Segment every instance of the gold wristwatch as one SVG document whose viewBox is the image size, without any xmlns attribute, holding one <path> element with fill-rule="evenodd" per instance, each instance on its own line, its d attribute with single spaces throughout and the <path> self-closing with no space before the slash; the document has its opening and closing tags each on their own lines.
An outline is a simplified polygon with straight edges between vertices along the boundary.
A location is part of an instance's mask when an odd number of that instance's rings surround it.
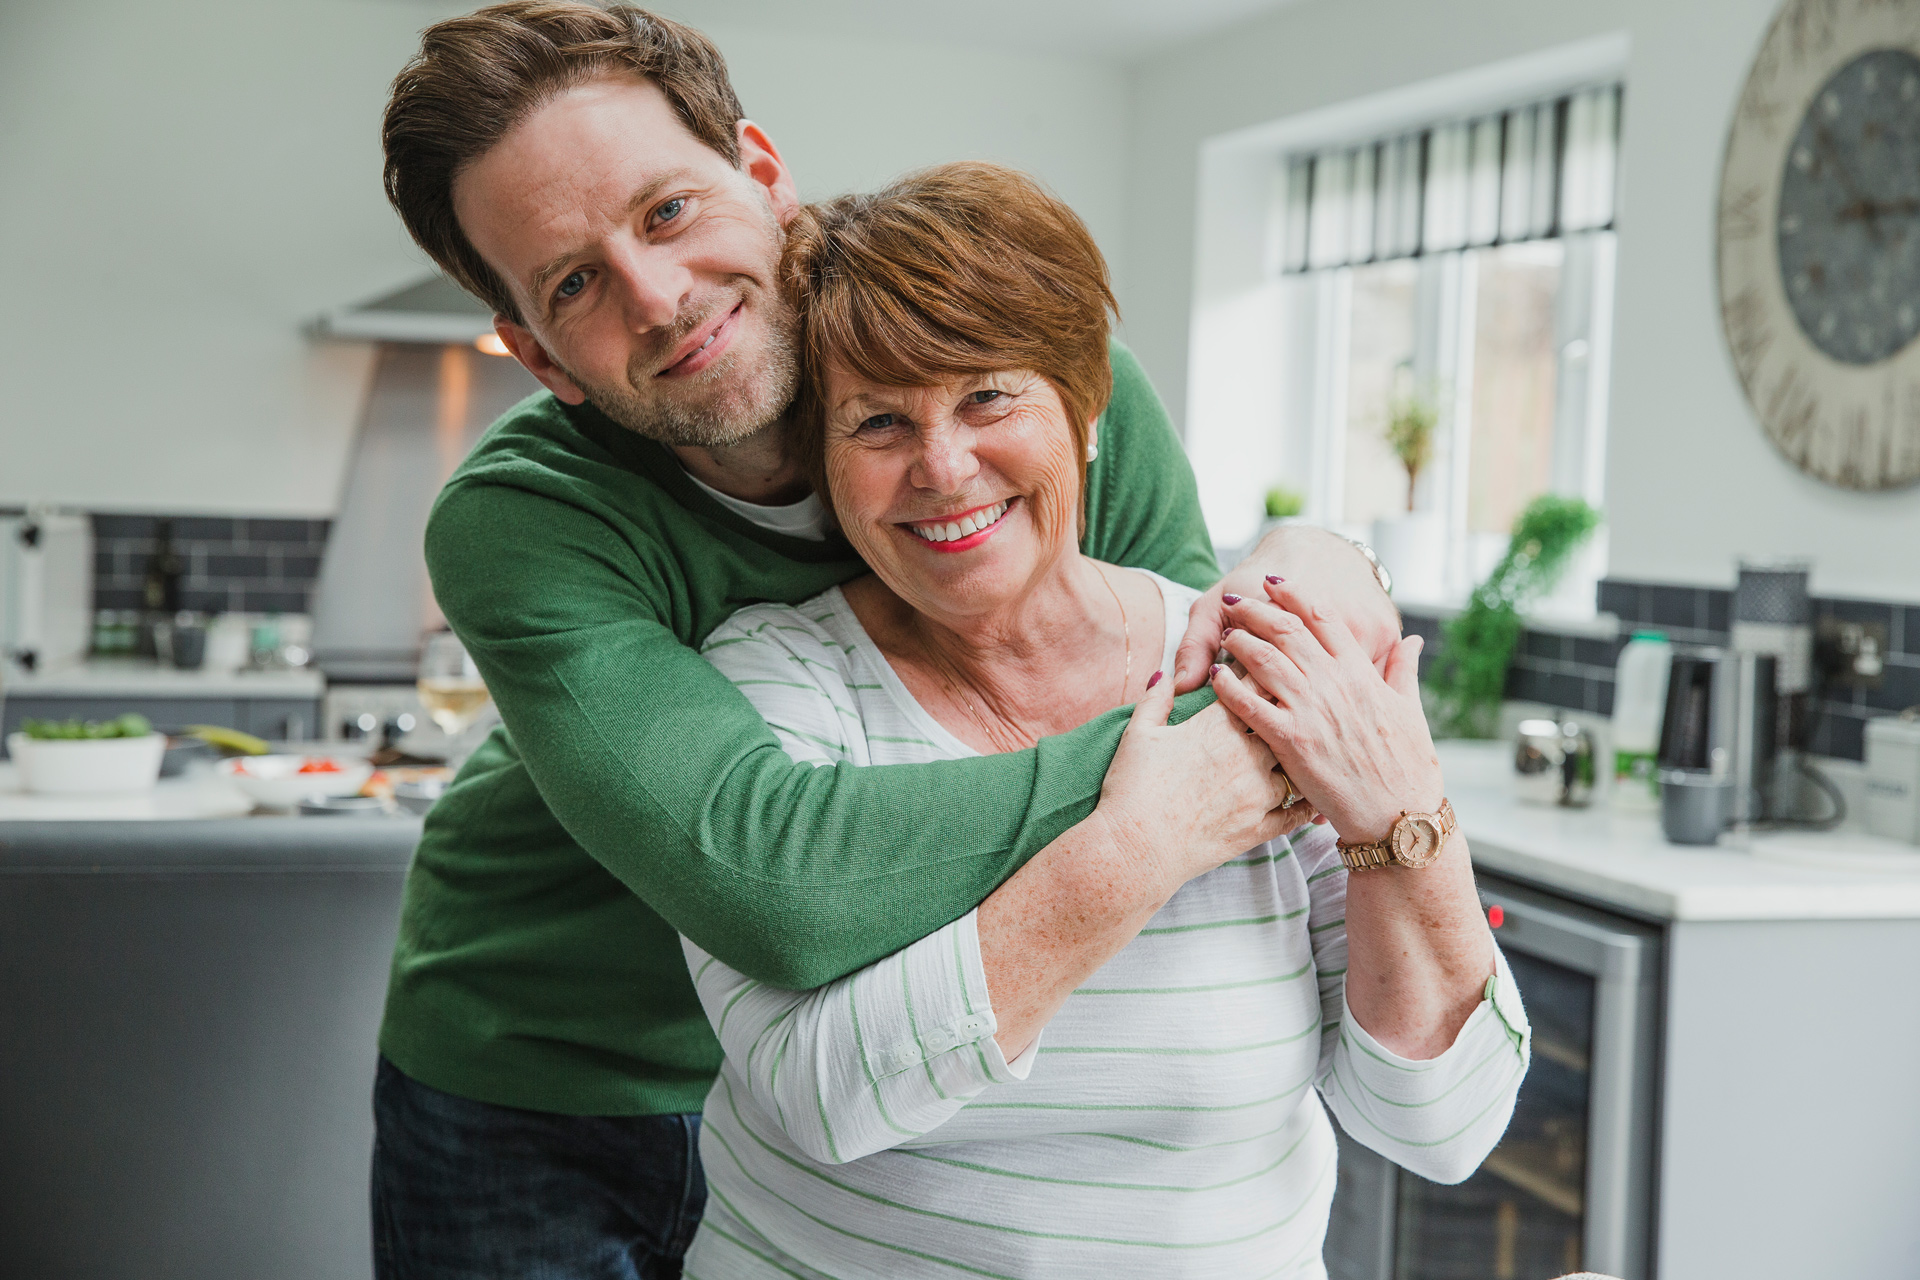
<svg viewBox="0 0 1920 1280">
<path fill-rule="evenodd" d="M 1456 816 L 1449 800 L 1444 799 L 1437 813 L 1403 811 L 1386 838 L 1370 842 L 1336 841 L 1344 861 L 1349 870 L 1361 870 L 1392 865 L 1413 868 L 1426 867 L 1435 861 L 1457 825 Z"/>
</svg>

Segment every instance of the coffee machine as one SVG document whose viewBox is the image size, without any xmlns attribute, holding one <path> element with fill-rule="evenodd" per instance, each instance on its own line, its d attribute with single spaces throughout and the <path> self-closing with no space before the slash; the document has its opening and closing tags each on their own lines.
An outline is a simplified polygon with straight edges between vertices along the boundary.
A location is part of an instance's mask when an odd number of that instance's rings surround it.
<svg viewBox="0 0 1920 1280">
<path fill-rule="evenodd" d="M 1812 614 L 1806 561 L 1742 560 L 1733 601 L 1730 645 L 1725 648 L 1682 648 L 1674 650 L 1659 756 L 1664 788 L 1676 793 L 1670 802 L 1663 798 L 1663 817 L 1671 837 L 1689 843 L 1708 842 L 1721 827 L 1748 828 L 1758 825 L 1831 826 L 1844 814 L 1837 792 L 1803 758 L 1810 721 Z M 1809 819 L 1805 782 L 1827 793 L 1829 816 Z"/>
</svg>

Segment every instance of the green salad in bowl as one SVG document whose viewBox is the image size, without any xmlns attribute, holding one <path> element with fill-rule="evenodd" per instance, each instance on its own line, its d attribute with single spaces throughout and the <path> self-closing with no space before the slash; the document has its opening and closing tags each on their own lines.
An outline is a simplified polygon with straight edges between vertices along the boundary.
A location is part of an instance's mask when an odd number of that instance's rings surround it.
<svg viewBox="0 0 1920 1280">
<path fill-rule="evenodd" d="M 147 719 L 134 713 L 103 721 L 29 719 L 5 742 L 23 790 L 41 794 L 120 793 L 149 790 L 156 784 L 167 739 L 153 730 Z"/>
<path fill-rule="evenodd" d="M 105 721 L 26 719 L 20 729 L 28 739 L 38 741 L 84 741 L 147 737 L 152 731 L 151 724 L 144 716 L 130 713 Z"/>
</svg>

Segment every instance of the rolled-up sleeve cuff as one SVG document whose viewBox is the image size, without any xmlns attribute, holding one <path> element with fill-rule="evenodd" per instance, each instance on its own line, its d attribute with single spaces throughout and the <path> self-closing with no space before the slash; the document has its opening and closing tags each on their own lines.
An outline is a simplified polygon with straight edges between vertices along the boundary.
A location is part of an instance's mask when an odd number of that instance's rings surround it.
<svg viewBox="0 0 1920 1280">
<path fill-rule="evenodd" d="M 891 1032 L 884 1042 L 869 1046 L 875 1076 L 882 1079 L 916 1072 L 949 1096 L 967 1096 L 990 1085 L 1026 1080 L 1038 1051 L 1038 1037 L 1010 1063 L 994 1038 L 998 1029 L 986 981 L 974 911 L 900 952 L 905 968 L 900 1004 L 891 1017 L 875 1017 L 874 1024 Z"/>
<path fill-rule="evenodd" d="M 1523 1066 L 1530 1062 L 1530 1026 L 1508 964 L 1496 943 L 1494 950 L 1494 970 L 1483 987 L 1481 1000 L 1446 1051 L 1431 1060 L 1406 1059 L 1379 1043 L 1355 1017 L 1343 998 L 1343 1033 L 1350 1038 L 1354 1051 L 1354 1068 L 1373 1087 L 1396 1096 L 1396 1100 L 1411 1101 L 1433 1089 L 1442 1079 L 1451 1082 L 1483 1061 L 1489 1049 L 1505 1041 L 1519 1057 Z"/>
</svg>

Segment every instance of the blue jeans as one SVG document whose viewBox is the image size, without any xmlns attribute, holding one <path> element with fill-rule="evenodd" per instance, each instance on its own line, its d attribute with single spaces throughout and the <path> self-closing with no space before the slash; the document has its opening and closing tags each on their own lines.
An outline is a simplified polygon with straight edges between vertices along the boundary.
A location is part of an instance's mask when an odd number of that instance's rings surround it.
<svg viewBox="0 0 1920 1280">
<path fill-rule="evenodd" d="M 681 1260 L 705 1208 L 706 1188 L 698 1157 L 699 1115 L 577 1117 L 507 1108 L 450 1095 L 411 1079 L 382 1057 L 373 1093 L 376 1130 L 371 1189 L 376 1280 L 670 1280 L 681 1275 Z"/>
</svg>

